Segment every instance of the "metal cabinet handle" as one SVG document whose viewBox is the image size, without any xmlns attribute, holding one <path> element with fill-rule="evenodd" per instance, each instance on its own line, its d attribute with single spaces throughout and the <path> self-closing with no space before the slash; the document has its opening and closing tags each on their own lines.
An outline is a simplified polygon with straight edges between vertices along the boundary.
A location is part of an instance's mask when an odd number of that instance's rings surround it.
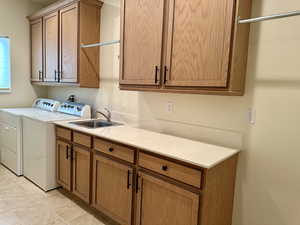
<svg viewBox="0 0 300 225">
<path fill-rule="evenodd" d="M 163 171 L 167 171 L 168 170 L 168 166 L 167 165 L 163 165 L 162 168 Z"/>
<path fill-rule="evenodd" d="M 67 144 L 66 149 L 66 159 L 69 159 L 69 146 Z"/>
<path fill-rule="evenodd" d="M 38 72 L 39 76 L 39 80 L 42 80 L 43 77 L 42 78 L 43 73 L 42 75 L 42 71 L 39 70 Z"/>
<path fill-rule="evenodd" d="M 55 80 L 56 82 L 57 78 L 57 70 L 54 70 Z"/>
<path fill-rule="evenodd" d="M 61 71 L 58 71 L 58 76 L 57 81 L 60 82 L 61 81 L 61 77 L 62 73 Z"/>
<path fill-rule="evenodd" d="M 129 170 L 128 169 L 127 178 L 127 189 L 130 189 L 131 185 L 130 179 L 131 175 L 131 171 Z"/>
<path fill-rule="evenodd" d="M 157 66 L 155 66 L 155 85 L 158 81 L 158 79 L 159 67 Z"/>
<path fill-rule="evenodd" d="M 167 66 L 164 66 L 164 84 L 166 84 L 167 80 L 167 74 L 168 70 Z"/>
</svg>

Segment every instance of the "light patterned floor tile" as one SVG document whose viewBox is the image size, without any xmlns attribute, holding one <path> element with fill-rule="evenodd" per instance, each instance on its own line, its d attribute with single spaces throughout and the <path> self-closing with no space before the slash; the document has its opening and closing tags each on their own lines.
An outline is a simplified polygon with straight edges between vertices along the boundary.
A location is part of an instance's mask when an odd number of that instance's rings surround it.
<svg viewBox="0 0 300 225">
<path fill-rule="evenodd" d="M 90 213 L 82 208 L 70 199 L 60 192 L 56 190 L 46 193 L 44 192 L 29 181 L 23 177 L 18 177 L 2 166 L 0 164 L 0 225 L 105 225 Z"/>
</svg>

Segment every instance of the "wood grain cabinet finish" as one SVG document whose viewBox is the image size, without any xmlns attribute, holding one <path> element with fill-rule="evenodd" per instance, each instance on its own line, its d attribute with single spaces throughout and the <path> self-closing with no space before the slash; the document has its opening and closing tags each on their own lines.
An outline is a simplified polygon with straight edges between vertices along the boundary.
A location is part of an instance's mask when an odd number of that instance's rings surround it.
<svg viewBox="0 0 300 225">
<path fill-rule="evenodd" d="M 63 139 L 70 141 L 71 141 L 72 135 L 72 131 L 68 129 L 60 127 L 56 127 L 56 136 Z"/>
<path fill-rule="evenodd" d="M 164 0 L 141 0 L 139 1 L 131 0 L 124 1 L 122 17 L 123 27 L 122 39 L 123 51 L 122 59 L 123 63 L 120 79 L 120 84 L 149 85 L 159 85 L 159 76 L 161 64 L 161 53 L 163 33 Z"/>
<path fill-rule="evenodd" d="M 134 150 L 129 148 L 122 145 L 120 145 L 98 138 L 94 138 L 94 148 L 95 150 L 109 155 L 128 162 L 133 163 L 134 163 Z"/>
<path fill-rule="evenodd" d="M 179 160 L 165 157 L 156 153 L 125 146 L 84 133 L 56 126 L 57 160 L 57 182 L 64 188 L 78 197 L 95 209 L 104 214 L 119 224 L 126 225 L 231 225 L 233 208 L 236 172 L 238 155 L 236 154 L 211 168 L 202 168 Z M 117 151 L 110 152 L 108 148 L 112 147 Z"/>
<path fill-rule="evenodd" d="M 58 72 L 59 70 L 58 65 L 59 43 L 59 33 L 58 29 L 59 23 L 59 19 L 58 12 L 54 12 L 44 17 L 43 21 L 43 25 L 44 29 L 43 28 L 44 36 L 44 81 L 49 82 L 54 82 L 58 81 Z"/>
<path fill-rule="evenodd" d="M 92 203 L 95 208 L 108 215 L 112 218 L 119 223 L 123 225 L 131 225 L 132 200 L 133 188 L 132 183 L 133 171 L 131 167 L 127 166 L 95 154 L 93 164 L 94 167 L 93 172 L 93 199 Z"/>
<path fill-rule="evenodd" d="M 144 168 L 151 170 L 158 173 L 188 184 L 194 186 L 198 188 L 201 188 L 201 176 L 202 174 L 200 170 L 193 169 L 189 167 L 181 165 L 177 163 L 172 162 L 168 160 L 162 159 L 158 157 L 152 156 L 148 154 L 143 153 L 139 153 L 139 165 Z"/>
<path fill-rule="evenodd" d="M 72 186 L 71 177 L 71 145 L 65 142 L 58 140 L 57 141 L 56 153 L 57 159 L 57 183 L 61 185 L 66 189 L 69 191 L 71 191 Z"/>
<path fill-rule="evenodd" d="M 88 149 L 75 146 L 73 148 L 72 157 L 73 163 L 72 161 L 73 171 L 73 190 L 72 190 L 74 194 L 83 200 L 88 203 L 90 203 L 90 187 L 91 165 L 91 153 Z"/>
<path fill-rule="evenodd" d="M 43 24 L 42 19 L 35 19 L 30 22 L 31 43 L 31 81 L 35 82 L 39 82 L 43 80 Z"/>
<path fill-rule="evenodd" d="M 144 1 L 122 0 L 122 20 L 120 88 L 124 90 L 133 90 L 188 93 L 234 95 L 243 95 L 246 69 L 249 33 L 249 25 L 237 24 L 238 17 L 249 17 L 251 8 L 251 0 L 226 0 L 222 1 L 216 0 L 207 1 L 197 0 L 188 0 L 184 1 L 174 0 L 152 0 Z M 146 78 L 153 81 L 154 76 L 150 76 L 151 68 L 158 66 L 156 70 L 155 86 L 151 86 L 149 82 L 135 82 Z M 150 39 L 140 38 L 149 33 Z M 155 17 L 145 16 L 153 13 Z M 137 25 L 136 20 L 142 26 Z M 145 17 L 140 16 L 141 12 Z"/>
<path fill-rule="evenodd" d="M 88 148 L 91 148 L 92 146 L 92 137 L 89 135 L 84 134 L 79 132 L 74 131 L 73 134 L 73 141 L 74 143 L 82 145 Z"/>
<path fill-rule="evenodd" d="M 154 177 L 148 175 L 144 173 L 138 172 L 138 181 L 136 225 L 183 225 L 198 225 L 199 205 L 199 195 L 193 193 Z"/>
<path fill-rule="evenodd" d="M 60 30 L 59 28 L 60 34 L 60 81 L 64 83 L 77 83 L 77 66 L 78 36 L 78 4 L 74 4 L 64 8 L 60 12 Z"/>
<path fill-rule="evenodd" d="M 40 39 L 44 41 L 44 46 L 40 49 L 44 52 L 38 56 L 32 55 L 33 75 L 32 81 L 39 85 L 58 86 L 69 85 L 91 88 L 99 88 L 99 66 L 100 48 L 92 48 L 86 49 L 80 48 L 81 44 L 90 44 L 100 42 L 100 23 L 102 2 L 97 0 L 65 0 L 59 1 L 29 16 L 29 21 L 43 21 L 41 27 L 43 35 Z M 36 79 L 35 71 L 37 71 L 37 60 L 43 61 L 44 75 L 43 79 Z M 32 26 L 32 42 L 36 43 L 38 29 L 38 25 Z M 31 46 L 39 46 L 37 43 Z M 38 50 L 33 50 L 34 54 Z"/>
</svg>

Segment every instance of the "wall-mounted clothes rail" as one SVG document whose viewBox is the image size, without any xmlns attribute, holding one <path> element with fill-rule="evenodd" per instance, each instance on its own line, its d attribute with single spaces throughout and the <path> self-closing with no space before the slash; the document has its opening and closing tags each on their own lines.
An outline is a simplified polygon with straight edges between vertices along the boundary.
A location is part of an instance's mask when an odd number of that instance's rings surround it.
<svg viewBox="0 0 300 225">
<path fill-rule="evenodd" d="M 254 23 L 269 20 L 278 19 L 287 17 L 298 16 L 300 15 L 300 10 L 296 11 L 293 11 L 285 13 L 278 14 L 274 14 L 272 15 L 260 17 L 248 19 L 239 19 L 238 23 L 241 24 Z"/>
<path fill-rule="evenodd" d="M 120 43 L 120 40 L 116 40 L 114 41 L 104 42 L 93 44 L 84 45 L 83 43 L 81 46 L 81 48 L 85 48 L 98 47 L 111 45 Z"/>
</svg>

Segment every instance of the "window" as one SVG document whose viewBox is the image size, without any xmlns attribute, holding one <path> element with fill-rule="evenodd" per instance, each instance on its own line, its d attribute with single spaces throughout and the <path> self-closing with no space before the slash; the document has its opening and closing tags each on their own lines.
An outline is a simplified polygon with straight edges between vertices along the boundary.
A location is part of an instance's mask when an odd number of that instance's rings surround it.
<svg viewBox="0 0 300 225">
<path fill-rule="evenodd" d="M 5 92 L 10 91 L 11 85 L 11 74 L 10 55 L 10 41 L 8 37 L 1 37 L 0 35 L 0 92 Z"/>
</svg>

